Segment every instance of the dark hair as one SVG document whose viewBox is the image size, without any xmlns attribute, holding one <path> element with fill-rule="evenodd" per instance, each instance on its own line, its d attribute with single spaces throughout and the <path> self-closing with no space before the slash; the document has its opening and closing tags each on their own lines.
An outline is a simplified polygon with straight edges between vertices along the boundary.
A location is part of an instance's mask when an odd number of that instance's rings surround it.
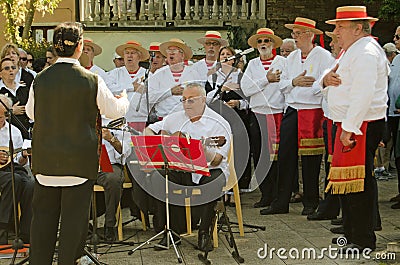
<svg viewBox="0 0 400 265">
<path fill-rule="evenodd" d="M 236 52 L 234 48 L 229 46 L 224 46 L 220 48 L 217 59 L 218 63 L 220 61 L 220 57 L 223 50 L 225 49 L 231 52 L 233 54 L 231 55 L 236 55 Z"/>
<path fill-rule="evenodd" d="M 46 63 L 46 58 L 38 58 L 34 60 L 32 66 L 33 70 L 37 73 L 41 72 L 44 68 Z"/>
<path fill-rule="evenodd" d="M 53 41 L 54 48 L 58 56 L 65 57 L 70 57 L 73 55 L 78 44 L 82 40 L 83 31 L 82 24 L 75 22 L 66 22 L 57 26 L 54 32 Z"/>
<path fill-rule="evenodd" d="M 1 68 L 3 63 L 4 62 L 9 61 L 14 64 L 12 60 L 10 58 L 6 58 L 6 57 L 2 59 L 1 58 L 0 65 L 0 69 L 3 69 Z"/>
</svg>

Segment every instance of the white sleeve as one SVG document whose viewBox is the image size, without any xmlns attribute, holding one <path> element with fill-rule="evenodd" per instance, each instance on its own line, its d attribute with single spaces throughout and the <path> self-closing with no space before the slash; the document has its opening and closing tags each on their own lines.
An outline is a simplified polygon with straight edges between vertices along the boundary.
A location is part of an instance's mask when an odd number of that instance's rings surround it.
<svg viewBox="0 0 400 265">
<path fill-rule="evenodd" d="M 117 99 L 111 92 L 107 87 L 103 79 L 98 75 L 98 84 L 97 103 L 101 114 L 106 116 L 107 118 L 114 119 L 121 117 L 125 115 L 129 107 L 129 102 L 127 98 L 121 98 Z"/>
<path fill-rule="evenodd" d="M 34 99 L 33 82 L 30 88 L 28 100 L 26 105 L 25 108 L 27 116 L 32 120 L 34 120 Z"/>
</svg>

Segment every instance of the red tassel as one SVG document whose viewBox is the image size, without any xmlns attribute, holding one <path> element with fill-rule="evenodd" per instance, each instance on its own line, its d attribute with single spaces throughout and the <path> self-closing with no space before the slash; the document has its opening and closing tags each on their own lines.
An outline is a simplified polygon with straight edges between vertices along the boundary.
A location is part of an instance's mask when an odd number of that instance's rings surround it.
<svg viewBox="0 0 400 265">
<path fill-rule="evenodd" d="M 320 44 L 322 48 L 325 48 L 324 39 L 324 38 L 323 34 L 320 34 Z"/>
<path fill-rule="evenodd" d="M 277 53 L 275 48 L 273 48 L 272 51 L 273 57 L 275 57 Z"/>
</svg>

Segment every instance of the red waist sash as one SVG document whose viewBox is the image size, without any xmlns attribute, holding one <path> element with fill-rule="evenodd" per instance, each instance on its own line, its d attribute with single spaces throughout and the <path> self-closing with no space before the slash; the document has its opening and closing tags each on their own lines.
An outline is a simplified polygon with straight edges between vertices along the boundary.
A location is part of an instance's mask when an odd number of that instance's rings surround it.
<svg viewBox="0 0 400 265">
<path fill-rule="evenodd" d="M 298 151 L 299 155 L 318 155 L 323 154 L 324 150 L 324 143 L 323 138 L 322 123 L 324 118 L 322 108 L 317 109 L 306 109 L 298 110 Z"/>
<path fill-rule="evenodd" d="M 363 122 L 361 129 L 362 135 L 353 135 L 352 138 L 356 141 L 356 145 L 352 148 L 348 147 L 344 147 L 340 140 L 340 136 L 342 132 L 341 122 L 338 124 L 334 147 L 333 157 L 330 170 L 328 177 L 329 182 L 326 188 L 325 192 L 330 192 L 333 194 L 340 194 L 355 193 L 364 191 L 365 167 L 366 141 L 366 131 L 368 122 Z"/>
<path fill-rule="evenodd" d="M 280 128 L 283 115 L 283 113 L 278 113 L 274 114 L 266 114 L 267 125 L 268 139 L 268 146 L 270 157 L 270 161 L 277 161 L 278 157 L 278 152 L 280 140 Z"/>
</svg>

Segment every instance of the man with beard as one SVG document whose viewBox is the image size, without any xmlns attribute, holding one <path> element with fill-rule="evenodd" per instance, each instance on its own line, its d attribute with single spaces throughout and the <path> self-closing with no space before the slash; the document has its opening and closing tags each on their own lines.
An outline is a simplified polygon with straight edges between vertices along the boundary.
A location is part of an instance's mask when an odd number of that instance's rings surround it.
<svg viewBox="0 0 400 265">
<path fill-rule="evenodd" d="M 274 34 L 272 30 L 268 28 L 259 28 L 257 33 L 249 38 L 248 44 L 259 51 L 260 56 L 250 61 L 241 82 L 241 87 L 244 94 L 250 98 L 250 107 L 254 114 L 250 115 L 250 139 L 255 168 L 255 175 L 260 186 L 260 190 L 262 195 L 260 201 L 254 204 L 255 208 L 265 207 L 270 205 L 276 195 L 275 184 L 277 177 L 277 146 L 279 143 L 279 126 L 283 115 L 284 105 L 284 97 L 280 90 L 284 87 L 281 81 L 281 75 L 286 67 L 286 60 L 281 56 L 274 56 L 272 50 L 278 48 L 282 43 L 282 39 Z M 270 165 L 272 160 L 271 170 L 268 171 Z M 264 138 L 268 135 L 268 139 Z"/>
<path fill-rule="evenodd" d="M 193 54 L 190 48 L 180 39 L 174 38 L 166 42 L 160 44 L 160 53 L 165 56 L 168 62 L 168 66 L 161 69 L 151 76 L 148 82 L 150 105 L 154 107 L 159 120 L 166 116 L 173 111 L 177 111 L 182 110 L 182 105 L 180 101 L 183 89 L 183 85 L 188 82 L 202 80 L 198 74 L 192 67 L 188 67 L 184 65 L 184 60 L 189 60 Z"/>
<path fill-rule="evenodd" d="M 319 188 L 318 184 L 320 168 L 324 146 L 322 131 L 323 112 L 321 106 L 322 96 L 320 92 L 320 87 L 316 81 L 320 78 L 324 71 L 330 67 L 334 60 L 330 53 L 324 49 L 313 44 L 314 36 L 323 33 L 315 27 L 316 22 L 306 18 L 296 17 L 294 24 L 286 24 L 285 27 L 292 30 L 292 36 L 295 40 L 298 49 L 290 54 L 287 58 L 287 68 L 288 82 L 284 89 L 286 109 L 280 129 L 280 142 L 278 154 L 279 159 L 278 168 L 279 175 L 278 182 L 278 195 L 269 208 L 264 209 L 261 213 L 267 215 L 288 213 L 292 187 L 298 166 L 298 159 L 300 154 L 302 162 L 303 192 L 304 190 L 302 215 L 312 214 L 318 206 L 319 198 Z"/>
<path fill-rule="evenodd" d="M 221 38 L 221 34 L 217 31 L 207 31 L 204 36 L 204 37 L 197 39 L 198 43 L 202 44 L 205 50 L 206 56 L 205 58 L 199 61 L 192 66 L 194 70 L 198 73 L 200 77 L 202 82 L 206 83 L 208 76 L 213 73 L 217 61 L 220 48 L 228 45 L 228 41 Z"/>
</svg>

